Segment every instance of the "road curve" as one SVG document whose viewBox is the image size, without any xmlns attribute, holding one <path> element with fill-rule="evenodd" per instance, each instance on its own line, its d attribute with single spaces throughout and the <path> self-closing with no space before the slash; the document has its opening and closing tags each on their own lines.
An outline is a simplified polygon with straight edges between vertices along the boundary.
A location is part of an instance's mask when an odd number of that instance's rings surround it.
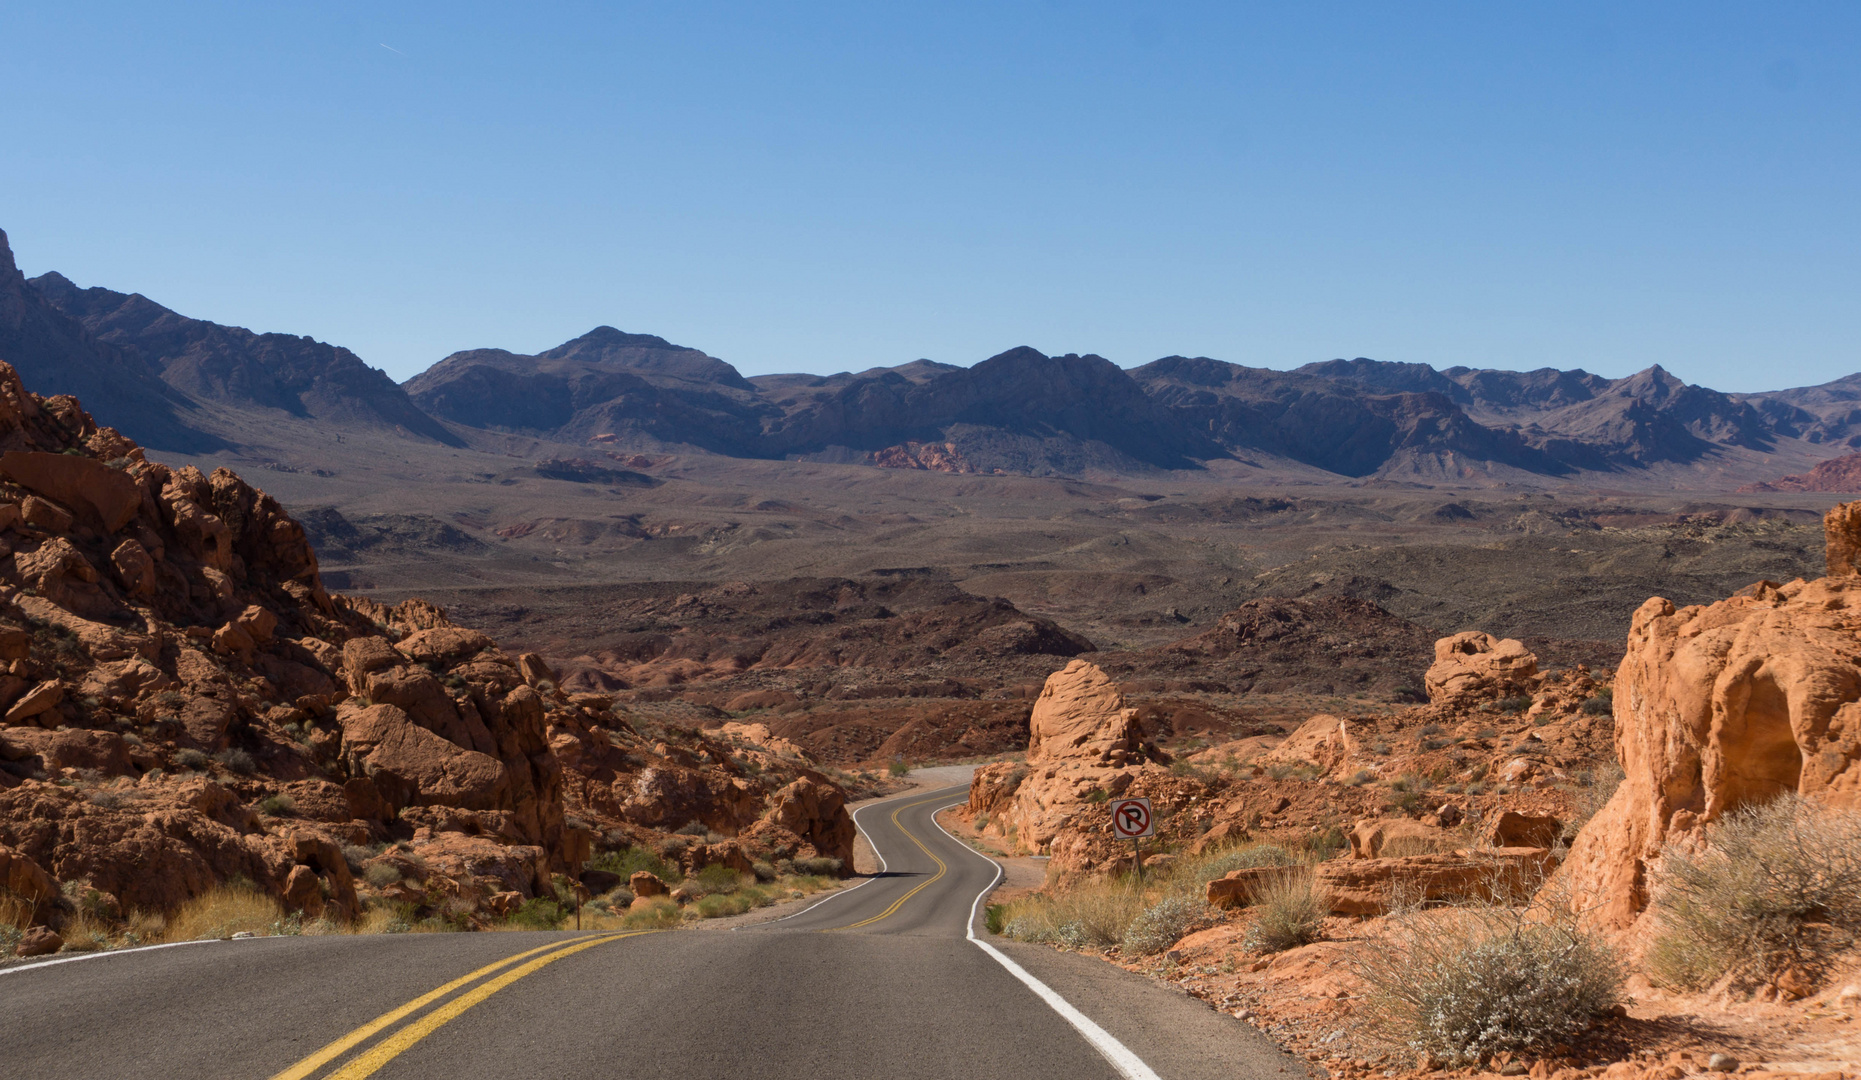
<svg viewBox="0 0 1861 1080">
<path fill-rule="evenodd" d="M 1304 1076 L 1304 1065 L 1275 1051 L 1253 1030 L 1182 995 L 1095 960 L 992 939 L 979 925 L 979 898 L 997 879 L 996 865 L 938 829 L 932 815 L 964 797 L 963 787 L 913 793 L 861 808 L 857 818 L 886 869 L 789 917 L 728 932 L 455 934 L 253 939 L 100 955 L 77 962 L 0 970 L 0 1078 L 319 1080 L 505 1080 L 516 1077 L 859 1077 L 1066 1080 Z"/>
</svg>

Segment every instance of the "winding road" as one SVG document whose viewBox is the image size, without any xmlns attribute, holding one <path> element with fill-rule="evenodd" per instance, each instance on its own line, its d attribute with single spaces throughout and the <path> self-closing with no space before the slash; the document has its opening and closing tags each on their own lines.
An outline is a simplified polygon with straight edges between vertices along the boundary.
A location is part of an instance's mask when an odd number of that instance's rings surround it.
<svg viewBox="0 0 1861 1080">
<path fill-rule="evenodd" d="M 966 788 L 906 794 L 860 808 L 855 817 L 885 869 L 786 918 L 730 930 L 592 934 L 503 933 L 271 938 L 158 947 L 0 970 L 0 1076 L 12 1080 L 361 1080 L 467 1080 L 757 1077 L 1058 1080 L 1304 1078 L 1305 1064 L 1281 1054 L 1252 1029 L 1183 995 L 1095 960 L 994 938 L 981 925 L 982 898 L 998 879 L 998 866 L 940 829 L 933 814 L 965 798 Z"/>
</svg>

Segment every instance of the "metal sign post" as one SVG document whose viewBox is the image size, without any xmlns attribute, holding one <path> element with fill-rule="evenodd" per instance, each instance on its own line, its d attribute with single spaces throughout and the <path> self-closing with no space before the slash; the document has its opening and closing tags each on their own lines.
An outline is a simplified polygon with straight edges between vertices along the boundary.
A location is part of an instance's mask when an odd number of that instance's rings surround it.
<svg viewBox="0 0 1861 1080">
<path fill-rule="evenodd" d="M 1137 881 L 1141 888 L 1143 878 L 1142 867 L 1141 839 L 1155 835 L 1155 822 L 1151 804 L 1147 798 L 1113 799 L 1109 804 L 1113 835 L 1118 838 L 1133 840 Z"/>
</svg>

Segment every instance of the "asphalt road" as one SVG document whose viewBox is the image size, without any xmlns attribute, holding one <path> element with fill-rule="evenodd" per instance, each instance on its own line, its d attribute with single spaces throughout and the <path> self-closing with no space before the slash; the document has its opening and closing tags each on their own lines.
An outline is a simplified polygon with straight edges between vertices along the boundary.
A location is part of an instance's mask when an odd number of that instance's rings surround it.
<svg viewBox="0 0 1861 1080">
<path fill-rule="evenodd" d="M 862 808 L 857 818 L 885 862 L 885 871 L 782 920 L 728 931 L 629 934 L 504 933 L 260 939 L 192 944 L 0 971 L 0 1077 L 39 1080 L 200 1080 L 204 1078 L 319 1080 L 459 1080 L 756 1077 L 1080 1080 L 1305 1076 L 1304 1064 L 1275 1052 L 1254 1030 L 1187 997 L 1093 960 L 992 938 L 981 926 L 978 898 L 996 880 L 996 865 L 938 829 L 933 812 L 963 799 L 964 788 L 917 792 Z"/>
</svg>

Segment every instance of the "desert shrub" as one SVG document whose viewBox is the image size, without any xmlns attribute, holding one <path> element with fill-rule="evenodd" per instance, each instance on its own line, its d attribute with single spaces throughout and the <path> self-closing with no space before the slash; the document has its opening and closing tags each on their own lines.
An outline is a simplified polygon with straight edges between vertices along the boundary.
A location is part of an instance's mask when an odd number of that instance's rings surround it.
<svg viewBox="0 0 1861 1080">
<path fill-rule="evenodd" d="M 706 837 L 711 831 L 709 827 L 701 821 L 694 820 L 684 824 L 675 831 L 675 835 L 698 837 Z"/>
<path fill-rule="evenodd" d="M 1567 835 L 1571 838 L 1610 801 L 1624 778 L 1624 771 L 1618 763 L 1612 759 L 1596 769 L 1578 775 L 1579 786 L 1574 793 L 1572 818 L 1566 828 Z"/>
<path fill-rule="evenodd" d="M 293 798 L 287 794 L 279 793 L 267 797 L 258 804 L 258 809 L 263 813 L 273 816 L 287 816 L 295 812 L 296 807 Z"/>
<path fill-rule="evenodd" d="M 1421 726 L 1418 730 L 1418 735 L 1423 736 L 1430 736 L 1442 734 L 1445 730 L 1441 724 L 1431 722 Z"/>
<path fill-rule="evenodd" d="M 731 894 L 743 889 L 747 883 L 743 874 L 727 866 L 714 864 L 705 867 L 686 881 L 685 887 L 701 896 Z"/>
<path fill-rule="evenodd" d="M 373 856 L 373 851 L 368 847 L 352 844 L 344 844 L 341 848 L 342 855 L 352 874 L 359 874 L 363 872 L 364 863 Z"/>
<path fill-rule="evenodd" d="M 911 766 L 901 758 L 895 758 L 887 765 L 888 775 L 895 777 L 902 777 L 908 775 L 911 771 Z"/>
<path fill-rule="evenodd" d="M 1256 843 L 1227 849 L 1205 857 L 1193 865 L 1187 879 L 1190 885 L 1198 889 L 1234 870 L 1273 866 L 1292 866 L 1297 864 L 1297 858 L 1285 849 L 1274 844 Z"/>
<path fill-rule="evenodd" d="M 843 866 L 841 859 L 817 855 L 816 857 L 800 858 L 793 860 L 794 870 L 797 874 L 819 876 L 838 876 Z"/>
<path fill-rule="evenodd" d="M 1613 689 L 1605 687 L 1584 702 L 1580 708 L 1583 713 L 1591 715 L 1610 715 L 1613 710 Z"/>
<path fill-rule="evenodd" d="M 191 770 L 199 770 L 204 769 L 211 763 L 211 758 L 202 751 L 192 748 L 187 748 L 179 751 L 174 755 L 174 762 L 178 767 Z"/>
<path fill-rule="evenodd" d="M 1499 712 L 1513 714 L 1525 712 L 1531 707 L 1532 699 L 1526 696 L 1516 696 L 1496 700 L 1491 707 Z"/>
<path fill-rule="evenodd" d="M 1301 861 L 1321 862 L 1329 859 L 1349 848 L 1348 840 L 1343 829 L 1335 823 L 1317 832 L 1309 833 L 1300 839 L 1299 846 L 1303 849 L 1304 857 Z"/>
<path fill-rule="evenodd" d="M 214 759 L 230 770 L 241 773 L 250 773 L 255 769 L 256 765 L 251 755 L 242 749 L 230 748 L 214 755 Z"/>
<path fill-rule="evenodd" d="M 560 927 L 566 916 L 564 906 L 558 901 L 542 897 L 534 897 L 526 901 L 508 917 L 507 923 L 513 927 L 534 930 L 554 930 Z"/>
<path fill-rule="evenodd" d="M 248 883 L 237 883 L 220 887 L 188 901 L 167 921 L 165 937 L 171 942 L 207 939 L 226 939 L 239 932 L 268 933 L 286 916 L 277 902 Z"/>
<path fill-rule="evenodd" d="M 1372 752 L 1378 756 L 1387 756 L 1391 753 L 1391 749 L 1388 743 L 1384 742 L 1380 742 L 1373 745 Z"/>
<path fill-rule="evenodd" d="M 1218 918 L 1205 902 L 1189 896 L 1169 896 L 1143 909 L 1126 928 L 1121 941 L 1127 953 L 1149 954 L 1163 951 L 1188 934 L 1214 924 Z"/>
<path fill-rule="evenodd" d="M 0 958 L 12 956 L 25 930 L 30 924 L 35 907 L 33 903 L 6 890 L 0 890 Z"/>
<path fill-rule="evenodd" d="M 1119 883 L 1101 881 L 1081 883 L 1063 891 L 1033 894 L 1007 903 L 1002 913 L 1002 934 L 1023 941 L 1057 944 L 1071 948 L 1108 947 L 1121 942 L 1126 928 L 1145 906 L 1141 894 Z"/>
<path fill-rule="evenodd" d="M 358 934 L 388 934 L 412 932 L 415 925 L 414 906 L 407 903 L 377 904 L 369 906 L 356 928 Z"/>
<path fill-rule="evenodd" d="M 1649 958 L 1655 977 L 1680 988 L 1696 988 L 1731 973 L 1748 980 L 1771 980 L 1791 968 L 1813 977 L 1822 973 L 1834 955 L 1854 945 L 1861 927 L 1861 813 L 1818 806 L 1791 794 L 1763 806 L 1735 811 L 1708 828 L 1709 848 L 1702 853 L 1671 846 L 1664 853 L 1654 895 L 1660 929 Z"/>
<path fill-rule="evenodd" d="M 1455 846 L 1453 840 L 1418 836 L 1396 836 L 1388 839 L 1380 848 L 1379 857 L 1392 858 L 1431 854 L 1452 850 Z"/>
<path fill-rule="evenodd" d="M 623 850 L 603 853 L 591 862 L 591 868 L 616 874 L 625 879 L 640 871 L 652 873 L 663 881 L 670 883 L 682 880 L 683 874 L 677 866 L 647 848 L 630 847 Z"/>
<path fill-rule="evenodd" d="M 1551 907 L 1532 909 L 1475 905 L 1451 909 L 1411 910 L 1393 916 L 1391 932 L 1356 953 L 1353 966 L 1371 989 L 1368 1012 L 1374 1027 L 1386 1038 L 1426 1056 L 1457 1065 L 1485 1061 L 1497 1052 L 1545 1049 L 1578 1032 L 1618 1002 L 1624 973 L 1606 946 Z"/>
<path fill-rule="evenodd" d="M 1309 872 L 1290 871 L 1262 883 L 1254 891 L 1255 918 L 1246 935 L 1244 946 L 1249 952 L 1262 953 L 1277 952 L 1311 943 L 1319 939 L 1324 918 L 1329 914 L 1329 900 L 1318 888 Z"/>
<path fill-rule="evenodd" d="M 1006 905 L 1001 903 L 991 903 L 985 907 L 984 918 L 985 927 L 990 934 L 999 935 L 1003 933 L 1004 925 L 1004 916 Z"/>
<path fill-rule="evenodd" d="M 769 882 L 776 879 L 777 875 L 774 865 L 766 861 L 757 861 L 752 863 L 752 873 L 758 882 Z"/>
<path fill-rule="evenodd" d="M 1420 743 L 1420 749 L 1425 752 L 1430 752 L 1441 749 L 1450 745 L 1451 741 L 1447 739 L 1439 738 L 1425 738 Z"/>
<path fill-rule="evenodd" d="M 403 876 L 400 870 L 392 863 L 380 862 L 367 867 L 363 878 L 368 884 L 377 888 L 384 888 L 395 884 L 401 881 Z"/>
<path fill-rule="evenodd" d="M 664 929 L 678 926 L 683 921 L 683 915 L 675 902 L 663 896 L 650 897 L 645 905 L 629 910 L 623 925 L 630 929 Z"/>
<path fill-rule="evenodd" d="M 1346 785 L 1356 787 L 1369 783 L 1375 779 L 1375 774 L 1367 770 L 1358 770 L 1349 777 L 1346 781 Z"/>
<path fill-rule="evenodd" d="M 738 891 L 708 895 L 697 901 L 693 907 L 699 917 L 707 919 L 732 916 L 744 913 L 768 902 L 768 897 L 759 890 L 743 889 Z"/>
</svg>

